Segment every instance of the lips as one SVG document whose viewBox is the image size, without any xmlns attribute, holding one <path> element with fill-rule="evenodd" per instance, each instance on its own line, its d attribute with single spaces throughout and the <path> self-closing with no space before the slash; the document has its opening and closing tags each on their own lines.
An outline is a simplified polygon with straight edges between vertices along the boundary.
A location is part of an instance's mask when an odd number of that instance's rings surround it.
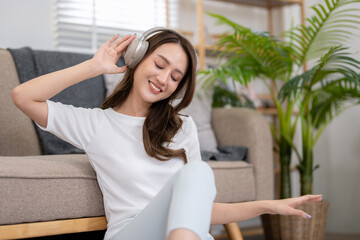
<svg viewBox="0 0 360 240">
<path fill-rule="evenodd" d="M 149 81 L 147 82 L 149 82 L 149 86 L 152 91 L 157 94 L 163 91 L 162 90 L 162 89 L 154 84 L 153 82 Z"/>
</svg>

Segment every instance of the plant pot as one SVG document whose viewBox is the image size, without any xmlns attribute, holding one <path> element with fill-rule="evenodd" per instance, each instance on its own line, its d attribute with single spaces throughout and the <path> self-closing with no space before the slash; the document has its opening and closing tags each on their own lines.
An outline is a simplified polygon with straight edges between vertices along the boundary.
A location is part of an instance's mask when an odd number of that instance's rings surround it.
<svg viewBox="0 0 360 240">
<path fill-rule="evenodd" d="M 295 208 L 300 209 L 311 215 L 313 217 L 310 219 L 304 219 L 298 216 L 289 216 L 275 215 L 265 214 L 261 216 L 264 230 L 265 239 L 268 240 L 323 240 L 325 232 L 326 227 L 327 215 L 329 205 L 329 201 L 323 201 L 319 202 L 312 202 L 300 205 Z"/>
</svg>

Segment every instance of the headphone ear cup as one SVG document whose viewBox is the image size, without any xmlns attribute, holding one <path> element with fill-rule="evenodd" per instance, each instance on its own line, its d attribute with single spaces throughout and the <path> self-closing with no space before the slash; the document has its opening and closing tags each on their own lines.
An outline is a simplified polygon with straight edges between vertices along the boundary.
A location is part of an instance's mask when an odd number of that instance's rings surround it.
<svg viewBox="0 0 360 240">
<path fill-rule="evenodd" d="M 138 39 L 134 39 L 130 45 L 128 47 L 124 55 L 125 64 L 131 69 L 135 67 L 141 60 L 144 56 L 148 48 L 149 44 L 147 41 L 139 41 Z"/>
<path fill-rule="evenodd" d="M 125 52 L 124 57 L 125 65 L 128 66 L 133 62 L 133 59 L 134 53 L 136 50 L 138 46 L 139 42 L 139 40 L 138 39 L 134 39 L 127 48 Z"/>
</svg>

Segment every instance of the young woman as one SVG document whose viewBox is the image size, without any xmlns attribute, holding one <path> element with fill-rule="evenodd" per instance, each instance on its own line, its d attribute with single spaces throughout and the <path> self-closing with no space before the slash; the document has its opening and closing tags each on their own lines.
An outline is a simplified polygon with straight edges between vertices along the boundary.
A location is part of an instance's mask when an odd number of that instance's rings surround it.
<svg viewBox="0 0 360 240">
<path fill-rule="evenodd" d="M 97 174 L 98 182 L 103 194 L 105 210 L 108 226 L 105 239 L 137 240 L 150 239 L 213 239 L 208 233 L 210 224 L 222 224 L 249 219 L 265 213 L 291 215 L 296 215 L 306 218 L 311 216 L 293 207 L 308 201 L 321 201 L 321 195 L 311 195 L 282 200 L 273 200 L 228 204 L 213 202 L 216 194 L 213 174 L 210 167 L 205 163 L 201 159 L 196 127 L 191 117 L 179 115 L 179 111 L 188 106 L 192 99 L 195 87 L 196 61 L 196 54 L 191 44 L 179 33 L 169 30 L 159 30 L 148 39 L 149 45 L 144 56 L 132 68 L 115 66 L 118 60 L 135 37 L 129 35 L 121 38 L 115 36 L 100 47 L 93 58 L 72 67 L 38 77 L 16 87 L 12 93 L 14 103 L 43 129 L 49 131 L 85 151 L 93 168 Z M 101 74 L 121 73 L 126 72 L 124 78 L 114 91 L 103 103 L 102 109 L 84 109 L 53 102 L 48 99 L 70 86 Z M 176 105 L 172 105 L 174 99 L 180 97 L 181 101 Z"/>
</svg>

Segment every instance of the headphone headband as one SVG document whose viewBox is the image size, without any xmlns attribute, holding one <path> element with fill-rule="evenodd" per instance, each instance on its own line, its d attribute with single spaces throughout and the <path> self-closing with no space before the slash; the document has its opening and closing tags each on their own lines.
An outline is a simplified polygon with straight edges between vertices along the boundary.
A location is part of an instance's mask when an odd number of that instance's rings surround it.
<svg viewBox="0 0 360 240">
<path fill-rule="evenodd" d="M 141 60 L 144 56 L 148 48 L 149 44 L 149 43 L 146 39 L 151 35 L 158 32 L 163 31 L 167 31 L 175 34 L 183 38 L 185 37 L 180 33 L 176 31 L 167 28 L 159 27 L 154 27 L 144 32 L 140 38 L 138 39 L 134 39 L 130 45 L 128 47 L 124 55 L 125 64 L 130 68 L 134 68 Z"/>
<path fill-rule="evenodd" d="M 155 27 L 153 28 L 152 28 L 144 32 L 140 38 L 140 40 L 145 40 L 151 35 L 158 32 L 162 31 L 166 31 L 171 32 L 182 37 L 185 37 L 180 33 L 178 32 L 168 28 L 160 27 Z"/>
</svg>

